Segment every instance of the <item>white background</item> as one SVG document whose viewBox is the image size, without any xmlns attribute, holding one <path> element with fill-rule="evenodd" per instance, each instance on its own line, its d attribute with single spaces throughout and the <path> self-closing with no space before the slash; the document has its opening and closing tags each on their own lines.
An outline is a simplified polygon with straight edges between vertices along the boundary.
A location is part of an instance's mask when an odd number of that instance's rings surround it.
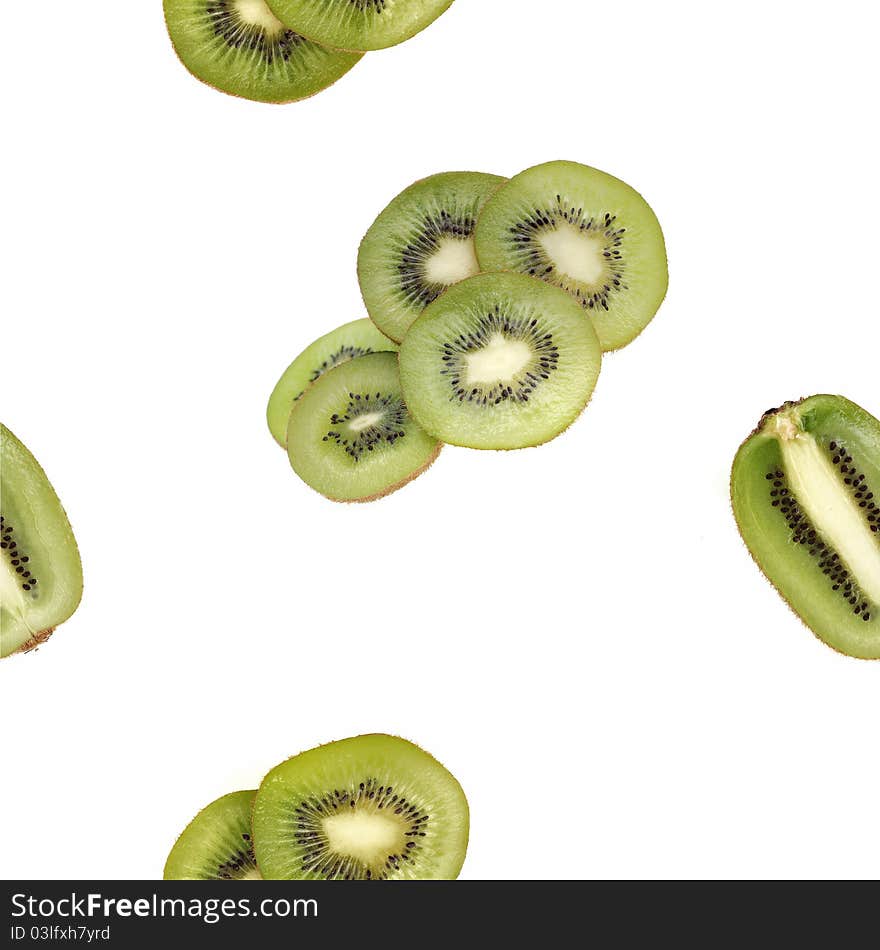
<svg viewBox="0 0 880 950">
<path fill-rule="evenodd" d="M 868 876 L 878 875 L 880 665 L 840 657 L 812 637 L 759 574 L 738 537 L 726 498 L 732 454 L 766 408 L 814 392 L 839 392 L 880 413 L 877 292 L 876 26 L 865 3 L 600 2 L 463 0 L 411 43 L 368 56 L 333 88 L 304 103 L 275 107 L 234 100 L 195 81 L 176 60 L 165 35 L 159 1 L 5 9 L 5 127 L 2 418 L 38 455 L 65 504 L 80 543 L 87 585 L 80 611 L 39 652 L 1 663 L 3 877 L 157 878 L 176 835 L 201 806 L 229 790 L 256 786 L 265 770 L 294 752 L 369 730 L 403 734 L 435 754 L 463 783 L 473 814 L 465 878 Z M 471 169 L 507 174 L 555 157 L 579 160 L 618 175 L 644 193 L 664 226 L 670 257 L 670 294 L 654 322 L 630 348 L 607 358 L 593 402 L 578 423 L 546 448 L 503 454 L 448 448 L 426 476 L 372 506 L 333 505 L 299 483 L 264 425 L 265 403 L 279 373 L 312 338 L 362 314 L 354 263 L 360 238 L 381 208 L 412 180 L 440 170 Z"/>
</svg>

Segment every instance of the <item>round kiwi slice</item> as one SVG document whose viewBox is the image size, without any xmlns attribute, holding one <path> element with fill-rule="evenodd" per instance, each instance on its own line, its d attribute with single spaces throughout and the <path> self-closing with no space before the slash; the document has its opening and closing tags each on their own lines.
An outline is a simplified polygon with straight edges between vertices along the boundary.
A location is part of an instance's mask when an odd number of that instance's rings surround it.
<svg viewBox="0 0 880 950">
<path fill-rule="evenodd" d="M 358 273 L 362 294 L 370 317 L 384 334 L 399 342 L 424 308 L 454 283 L 478 273 L 479 268 L 474 250 L 473 235 L 479 213 L 488 199 L 506 179 L 490 174 L 470 172 L 440 173 L 417 182 L 396 197 L 380 214 L 363 239 L 358 254 Z"/>
<path fill-rule="evenodd" d="M 396 344 L 381 333 L 369 319 L 363 318 L 344 325 L 321 337 L 305 349 L 287 368 L 276 385 L 270 397 L 267 410 L 267 421 L 273 437 L 282 447 L 286 447 L 287 427 L 292 406 L 309 386 L 328 371 L 352 359 L 374 352 L 396 352 L 398 348 Z"/>
<path fill-rule="evenodd" d="M 79 552 L 68 519 L 54 490 L 36 459 L 8 428 L 0 424 L 0 565 L 0 658 L 35 647 L 46 640 L 57 626 L 73 614 L 80 602 L 83 589 L 82 569 Z"/>
<path fill-rule="evenodd" d="M 327 497 L 339 501 L 369 501 L 396 490 L 420 474 L 434 461 L 441 447 L 437 440 L 426 434 L 412 419 L 403 399 L 395 353 L 374 353 L 351 360 L 322 375 L 299 399 L 291 412 L 287 432 L 287 448 L 291 466 L 306 483 Z"/>
<path fill-rule="evenodd" d="M 262 880 L 255 857 L 251 829 L 251 815 L 256 792 L 251 790 L 231 793 L 216 800 L 201 810 L 180 835 L 166 861 L 163 880 Z"/>
<path fill-rule="evenodd" d="M 510 270 L 537 277 L 566 290 L 589 312 L 604 351 L 617 349 L 632 341 L 651 321 L 666 294 L 668 278 L 665 245 L 661 228 L 651 208 L 637 192 L 619 179 L 590 167 L 567 161 L 554 161 L 525 170 L 496 192 L 483 210 L 475 234 L 476 253 L 482 271 Z"/>
<path fill-rule="evenodd" d="M 354 66 L 361 54 L 328 49 L 294 32 L 278 20 L 263 0 L 163 0 L 167 27 L 175 50 L 186 68 L 200 80 L 226 93 L 256 101 L 283 103 L 306 98 L 329 86 Z"/>
<path fill-rule="evenodd" d="M 742 536 L 757 564 L 805 624 L 824 642 L 850 657 L 880 659 L 880 420 L 841 396 L 818 395 L 769 411 L 737 453 L 731 474 L 731 497 L 734 514 Z"/>
<path fill-rule="evenodd" d="M 293 29 L 319 42 L 335 48 L 364 51 L 386 48 L 408 39 L 429 25 L 451 5 L 452 0 L 269 0 L 269 4 L 280 19 Z"/>
<path fill-rule="evenodd" d="M 557 436 L 580 414 L 593 392 L 601 367 L 601 349 L 595 331 L 578 303 L 563 291 L 535 279 L 516 274 L 482 274 L 455 285 L 427 308 L 407 333 L 399 354 L 401 380 L 408 406 L 421 427 L 445 442 L 480 449 L 511 449 L 537 445 Z"/>
<path fill-rule="evenodd" d="M 269 772 L 258 790 L 253 816 L 257 860 L 266 879 L 392 880 L 401 879 L 456 879 L 465 858 L 469 831 L 469 813 L 466 798 L 457 780 L 436 760 L 414 744 L 395 736 L 376 734 L 332 742 L 289 759 Z"/>
</svg>

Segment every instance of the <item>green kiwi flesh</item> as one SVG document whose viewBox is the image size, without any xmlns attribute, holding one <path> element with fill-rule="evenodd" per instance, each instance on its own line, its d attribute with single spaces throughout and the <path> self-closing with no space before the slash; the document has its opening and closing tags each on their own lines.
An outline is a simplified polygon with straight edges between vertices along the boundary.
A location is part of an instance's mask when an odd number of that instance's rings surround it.
<svg viewBox="0 0 880 950">
<path fill-rule="evenodd" d="M 363 318 L 344 325 L 319 338 L 304 350 L 287 368 L 276 385 L 270 397 L 267 410 L 267 421 L 273 437 L 282 447 L 286 447 L 287 428 L 292 407 L 310 385 L 331 369 L 352 359 L 375 352 L 396 352 L 398 348 L 396 343 L 384 336 L 369 319 Z"/>
<path fill-rule="evenodd" d="M 401 380 L 408 407 L 422 428 L 444 442 L 480 449 L 512 449 L 541 444 L 557 436 L 580 414 L 593 392 L 601 366 L 601 349 L 596 333 L 579 304 L 569 294 L 534 278 L 510 273 L 478 275 L 453 286 L 426 309 L 407 333 L 399 354 Z"/>
<path fill-rule="evenodd" d="M 255 860 L 251 826 L 251 815 L 256 792 L 251 790 L 231 793 L 217 799 L 200 811 L 179 836 L 166 861 L 163 880 L 262 880 Z"/>
<path fill-rule="evenodd" d="M 80 602 L 83 589 L 82 567 L 79 553 L 70 524 L 58 498 L 40 465 L 24 445 L 4 426 L 0 424 L 0 658 L 36 647 L 50 636 L 54 629 L 73 614 Z"/>
<path fill-rule="evenodd" d="M 332 742 L 289 759 L 269 772 L 258 790 L 253 816 L 257 860 L 266 879 L 307 880 L 339 880 L 456 879 L 465 858 L 469 831 L 469 809 L 459 782 L 428 753 L 402 738 L 376 734 Z"/>
<path fill-rule="evenodd" d="M 313 95 L 336 81 L 357 63 L 361 54 L 328 49 L 294 32 L 279 21 L 263 0 L 163 0 L 167 27 L 175 50 L 186 68 L 200 80 L 224 92 L 252 100 L 273 103 L 291 102 Z"/>
<path fill-rule="evenodd" d="M 437 440 L 426 434 L 411 417 L 403 399 L 395 353 L 374 353 L 351 360 L 321 376 L 295 404 L 291 412 L 287 432 L 287 447 L 290 464 L 303 481 L 327 497 L 337 501 L 369 501 L 394 491 L 420 474 L 434 461 L 441 447 Z"/>
<path fill-rule="evenodd" d="M 451 5 L 452 0 L 269 0 L 269 4 L 279 19 L 298 32 L 328 46 L 342 49 L 365 51 L 386 48 L 408 39 L 429 25 Z"/>
<path fill-rule="evenodd" d="M 427 306 L 451 285 L 480 272 L 474 249 L 473 235 L 480 211 L 488 199 L 506 179 L 494 175 L 474 172 L 440 173 L 417 182 L 400 194 L 383 210 L 365 235 L 359 250 L 357 267 L 361 290 L 369 316 L 383 333 L 398 342 L 402 340 L 408 328 Z"/>
<path fill-rule="evenodd" d="M 668 279 L 666 250 L 662 230 L 651 208 L 637 192 L 619 179 L 593 168 L 569 161 L 553 161 L 524 170 L 496 192 L 484 208 L 474 233 L 477 258 L 482 271 L 510 270 L 538 277 L 569 292 L 589 313 L 604 351 L 617 349 L 631 342 L 653 318 L 666 294 Z"/>
<path fill-rule="evenodd" d="M 731 480 L 732 507 L 741 535 L 759 567 L 805 624 L 824 642 L 850 657 L 880 659 L 880 421 L 842 396 L 817 395 L 766 413 L 754 433 L 741 446 L 733 464 Z"/>
</svg>

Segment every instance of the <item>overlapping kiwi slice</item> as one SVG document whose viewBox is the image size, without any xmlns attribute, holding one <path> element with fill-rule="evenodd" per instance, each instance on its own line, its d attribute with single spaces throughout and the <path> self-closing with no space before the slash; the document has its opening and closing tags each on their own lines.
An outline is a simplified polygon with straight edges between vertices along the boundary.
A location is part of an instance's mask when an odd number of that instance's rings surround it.
<svg viewBox="0 0 880 950">
<path fill-rule="evenodd" d="M 258 791 L 252 816 L 257 860 L 265 879 L 350 880 L 455 879 L 465 858 L 469 832 L 469 812 L 466 798 L 457 780 L 434 758 L 414 744 L 395 736 L 376 734 L 336 741 L 301 754 L 270 770 Z"/>
<path fill-rule="evenodd" d="M 69 618 L 80 604 L 83 588 L 82 568 L 79 553 L 70 524 L 58 498 L 43 470 L 28 449 L 4 426 L 0 424 L 0 658 L 33 648 L 46 640 L 57 626 Z"/>
<path fill-rule="evenodd" d="M 756 562 L 796 613 L 817 636 L 833 648 L 852 657 L 880 659 L 880 421 L 842 396 L 817 395 L 766 413 L 754 433 L 743 443 L 734 461 L 731 480 L 732 506 L 741 534 Z"/>
<path fill-rule="evenodd" d="M 224 92 L 252 100 L 275 103 L 291 102 L 313 95 L 336 81 L 357 63 L 361 54 L 330 49 L 304 37 L 286 26 L 275 16 L 263 0 L 163 0 L 167 27 L 176 52 L 188 70 L 201 80 Z"/>
<path fill-rule="evenodd" d="M 427 433 L 412 419 L 403 397 L 396 354 L 388 352 L 364 355 L 336 367 L 319 378 L 297 401 L 290 415 L 287 432 L 287 449 L 291 466 L 306 483 L 327 497 L 337 501 L 368 501 L 390 493 L 415 478 L 433 462 L 441 448 L 438 441 Z"/>
<path fill-rule="evenodd" d="M 375 352 L 397 352 L 398 345 L 383 335 L 368 318 L 363 318 L 344 325 L 319 338 L 296 357 L 281 376 L 270 397 L 267 410 L 267 422 L 274 438 L 282 447 L 286 447 L 288 422 L 293 405 L 303 394 L 309 386 L 330 370 L 352 359 Z"/>
<path fill-rule="evenodd" d="M 665 296 L 668 281 L 666 252 L 661 228 L 651 208 L 637 192 L 619 179 L 593 168 L 569 161 L 554 161 L 530 168 L 515 176 L 492 196 L 481 213 L 475 233 L 476 256 L 482 271 L 514 271 L 539 278 L 567 291 L 589 314 L 604 350 L 615 350 L 631 342 L 650 322 Z"/>
<path fill-rule="evenodd" d="M 166 861 L 163 878 L 167 880 L 261 880 L 255 856 L 251 828 L 251 815 L 256 792 L 251 790 L 231 793 L 217 799 L 200 811 L 180 835 Z"/>
<path fill-rule="evenodd" d="M 398 195 L 379 215 L 364 237 L 359 250 L 357 268 L 361 290 L 369 316 L 385 335 L 399 342 L 424 309 L 450 286 L 479 272 L 474 246 L 473 236 L 479 214 L 488 199 L 507 179 L 490 174 L 473 172 L 451 172 L 437 174 L 417 182 Z"/>
<path fill-rule="evenodd" d="M 425 310 L 408 332 L 400 349 L 400 375 L 408 407 L 423 428 L 445 442 L 481 449 L 510 449 L 538 445 L 558 435 L 579 415 L 591 396 L 601 368 L 601 350 L 596 333 L 579 304 L 563 291 L 535 279 L 511 273 L 478 275 L 455 285 Z"/>
<path fill-rule="evenodd" d="M 451 5 L 452 0 L 268 0 L 278 18 L 295 30 L 321 43 L 341 49 L 365 51 L 386 48 L 397 44 L 411 37 L 429 25 Z"/>
</svg>

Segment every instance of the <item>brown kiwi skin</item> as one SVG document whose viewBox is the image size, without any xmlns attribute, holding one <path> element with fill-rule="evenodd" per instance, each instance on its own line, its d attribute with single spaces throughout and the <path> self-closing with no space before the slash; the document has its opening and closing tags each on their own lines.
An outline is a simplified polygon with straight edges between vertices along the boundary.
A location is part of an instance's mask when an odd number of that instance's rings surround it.
<svg viewBox="0 0 880 950">
<path fill-rule="evenodd" d="M 31 652 L 35 650 L 47 641 L 55 631 L 56 627 L 51 627 L 34 634 L 32 637 L 19 646 L 17 650 L 12 651 L 8 656 L 13 656 Z"/>
<path fill-rule="evenodd" d="M 194 73 L 183 61 L 172 41 L 170 44 L 178 61 L 188 74 L 207 87 L 237 100 L 269 106 L 282 106 L 307 100 L 325 91 L 345 77 L 347 72 L 337 78 L 327 85 L 307 95 L 290 99 L 270 101 L 249 98 L 241 94 L 221 89 Z M 166 33 L 170 34 L 166 16 L 163 7 L 163 18 L 166 28 Z M 356 53 L 360 51 L 341 50 L 345 52 Z"/>
<path fill-rule="evenodd" d="M 877 662 L 880 658 L 862 657 L 854 657 L 850 654 L 845 653 L 834 645 L 824 640 L 806 623 L 781 590 L 764 571 L 743 537 L 742 529 L 737 518 L 733 500 L 733 468 L 737 454 L 731 464 L 730 477 L 729 502 L 734 520 L 737 526 L 737 533 L 740 541 L 745 548 L 762 577 L 768 582 L 798 621 L 808 630 L 814 639 L 824 647 L 830 649 L 840 657 L 850 660 L 855 659 L 865 662 Z M 778 407 L 769 409 L 763 413 L 757 425 L 741 443 L 739 448 L 743 447 L 751 438 L 760 432 L 766 419 L 770 416 L 805 401 L 808 397 L 802 397 L 797 400 L 788 400 Z"/>
</svg>

